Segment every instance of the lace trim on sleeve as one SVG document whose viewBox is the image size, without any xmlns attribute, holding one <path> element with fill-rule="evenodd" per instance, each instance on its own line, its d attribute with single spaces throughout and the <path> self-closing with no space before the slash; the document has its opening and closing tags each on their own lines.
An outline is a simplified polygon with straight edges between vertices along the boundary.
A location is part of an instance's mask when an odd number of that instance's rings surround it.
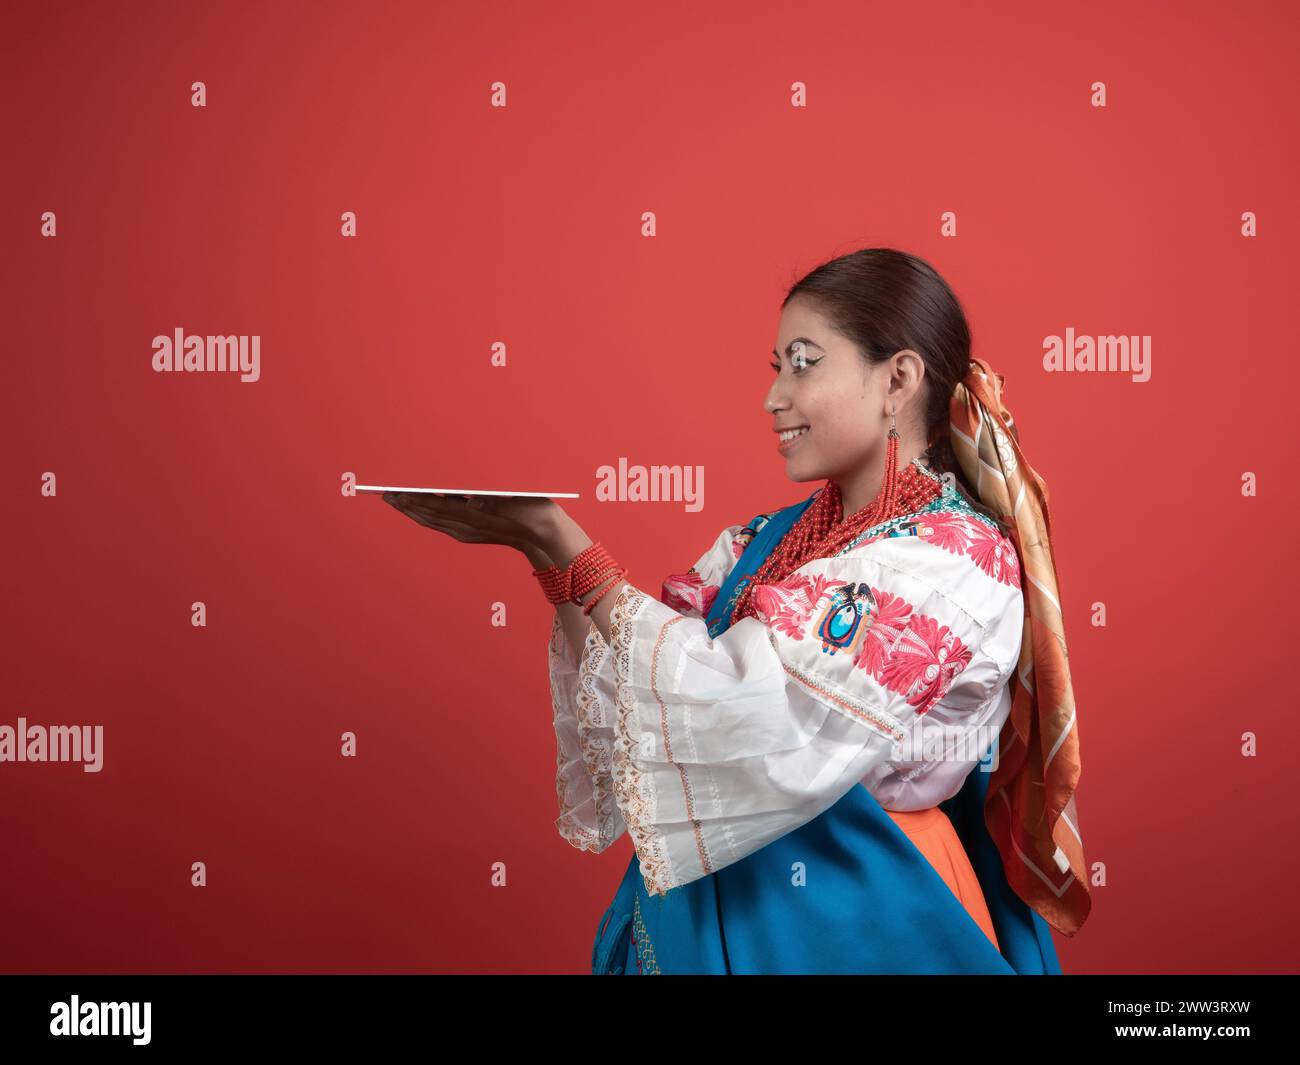
<svg viewBox="0 0 1300 1065">
<path fill-rule="evenodd" d="M 576 729 L 576 709 L 573 703 L 572 687 L 575 674 L 571 652 L 557 612 L 553 621 L 550 639 L 548 644 L 550 688 L 557 745 L 556 752 L 555 786 L 560 812 L 555 824 L 560 836 L 581 850 L 597 850 L 599 842 L 598 833 L 584 823 L 579 811 L 590 799 L 591 782 L 582 762 L 574 760 L 570 738 Z"/>
<path fill-rule="evenodd" d="M 589 628 L 579 669 L 576 699 L 577 713 L 577 729 L 582 757 L 593 783 L 593 802 L 597 819 L 597 844 L 601 850 L 621 835 L 623 826 L 613 787 L 612 774 L 612 746 L 613 708 L 597 688 L 597 679 L 605 668 L 610 649 L 593 620 Z"/>
<path fill-rule="evenodd" d="M 629 753 L 633 744 L 639 742 L 642 732 L 635 720 L 636 697 L 628 686 L 631 664 L 631 649 L 636 615 L 650 598 L 629 583 L 620 590 L 611 611 L 610 642 L 614 656 L 617 698 L 617 720 L 613 756 L 613 782 L 628 830 L 633 840 L 640 864 L 640 869 L 648 894 L 665 894 L 674 884 L 665 837 L 655 824 L 656 805 L 654 790 L 648 776 L 642 773 Z"/>
</svg>

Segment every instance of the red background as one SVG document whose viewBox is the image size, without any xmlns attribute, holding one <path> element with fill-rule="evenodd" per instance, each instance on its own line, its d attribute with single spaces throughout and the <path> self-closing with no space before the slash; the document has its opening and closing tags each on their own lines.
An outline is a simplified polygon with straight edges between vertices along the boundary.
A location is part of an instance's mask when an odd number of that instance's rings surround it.
<svg viewBox="0 0 1300 1065">
<path fill-rule="evenodd" d="M 1294 397 L 1296 11 L 1292 4 L 655 4 L 66 3 L 5 6 L 3 187 L 5 607 L 3 724 L 103 724 L 105 766 L 0 764 L 0 968 L 7 972 L 587 971 L 593 934 L 632 853 L 626 836 L 601 857 L 576 851 L 559 837 L 545 646 L 552 615 L 521 554 L 462 543 L 416 525 L 372 496 L 341 496 L 344 471 L 366 483 L 475 485 L 582 492 L 569 511 L 649 589 L 696 560 L 722 527 L 805 497 L 817 484 L 788 482 L 763 407 L 781 297 L 808 268 L 859 246 L 897 246 L 931 261 L 966 305 L 978 354 L 1002 371 L 1026 452 L 1049 485 L 1085 764 L 1078 799 L 1086 855 L 1108 872 L 1082 933 L 1057 943 L 1065 972 L 1295 971 L 1295 723 L 1286 617 L 1296 587 Z M 175 330 L 262 335 L 262 377 L 153 373 L 151 338 Z M 1043 372 L 1043 337 L 1076 332 L 1152 336 L 1152 376 Z M 596 468 L 627 462 L 705 466 L 705 505 L 595 501 Z M 338 756 L 343 731 L 358 732 L 359 758 Z M 340 237 L 341 212 L 358 212 L 358 238 Z M 1257 212 L 1259 237 L 1240 236 L 1242 211 Z M 190 887 L 191 862 L 207 862 L 208 887 Z M 943 211 L 958 213 L 958 236 L 939 236 Z M 790 107 L 792 82 L 808 84 L 808 107 Z M 641 212 L 657 212 L 658 236 L 640 236 Z M 508 107 L 488 106 L 496 80 L 508 84 Z M 1240 755 L 1244 731 L 1258 733 L 1259 757 Z M 43 211 L 57 213 L 57 238 L 39 235 Z M 191 627 L 193 601 L 207 603 L 208 628 Z M 489 625 L 494 601 L 508 604 L 508 627 Z M 207 83 L 208 107 L 190 106 L 193 81 Z M 40 495 L 42 472 L 58 474 L 58 497 Z M 1258 497 L 1241 496 L 1242 472 L 1258 474 Z M 1108 107 L 1090 106 L 1093 81 L 1106 82 Z M 490 886 L 495 861 L 508 864 L 508 887 Z M 493 342 L 508 344 L 508 366 L 490 365 Z"/>
</svg>

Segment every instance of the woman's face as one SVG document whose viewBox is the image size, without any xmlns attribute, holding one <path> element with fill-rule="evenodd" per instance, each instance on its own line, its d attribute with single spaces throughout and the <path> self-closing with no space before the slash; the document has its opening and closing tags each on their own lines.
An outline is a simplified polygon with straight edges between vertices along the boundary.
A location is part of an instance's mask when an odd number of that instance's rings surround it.
<svg viewBox="0 0 1300 1065">
<path fill-rule="evenodd" d="M 900 445 L 900 465 L 922 450 L 925 444 L 916 445 L 912 401 L 919 393 L 925 365 L 918 354 L 906 349 L 883 363 L 869 365 L 850 340 L 833 331 L 826 317 L 807 298 L 797 297 L 784 308 L 779 322 L 773 381 L 763 404 L 777 429 L 807 426 L 807 430 L 789 444 L 781 444 L 781 436 L 774 434 L 773 448 L 780 446 L 788 477 L 797 482 L 825 479 L 837 480 L 847 496 L 854 487 L 865 489 L 883 461 L 883 449 L 891 422 L 888 410 L 896 403 Z"/>
</svg>

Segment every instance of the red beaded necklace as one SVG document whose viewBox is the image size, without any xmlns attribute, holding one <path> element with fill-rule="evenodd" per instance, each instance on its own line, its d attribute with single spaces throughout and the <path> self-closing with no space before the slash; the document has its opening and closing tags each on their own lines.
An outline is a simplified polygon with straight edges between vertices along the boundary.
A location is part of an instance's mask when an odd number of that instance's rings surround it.
<svg viewBox="0 0 1300 1065">
<path fill-rule="evenodd" d="M 814 559 L 833 556 L 864 530 L 892 518 L 914 512 L 940 495 L 943 486 L 935 474 L 923 470 L 917 462 L 909 463 L 901 473 L 897 468 L 898 434 L 890 429 L 883 482 L 877 498 L 844 520 L 840 485 L 833 480 L 828 481 L 815 500 L 788 531 L 745 587 L 732 613 L 732 624 L 754 613 L 750 595 L 755 585 L 778 582 Z"/>
</svg>

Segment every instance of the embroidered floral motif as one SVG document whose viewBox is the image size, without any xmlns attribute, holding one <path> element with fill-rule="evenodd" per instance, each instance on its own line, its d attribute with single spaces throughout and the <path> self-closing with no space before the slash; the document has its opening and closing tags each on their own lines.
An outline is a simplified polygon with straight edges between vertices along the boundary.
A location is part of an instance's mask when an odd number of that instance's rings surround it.
<svg viewBox="0 0 1300 1065">
<path fill-rule="evenodd" d="M 1016 588 L 1021 588 L 1020 567 L 1014 543 L 1004 536 L 977 523 L 969 523 L 967 528 L 972 538 L 967 548 L 967 554 L 987 573 L 1000 582 Z"/>
<path fill-rule="evenodd" d="M 936 545 L 953 554 L 968 556 L 987 574 L 1000 582 L 1013 587 L 1020 587 L 1019 561 L 1012 541 L 985 523 L 972 520 L 969 514 L 956 510 L 948 510 L 930 513 L 913 521 L 914 535 L 923 536 Z M 901 530 L 892 530 L 889 535 L 901 535 Z"/>
<path fill-rule="evenodd" d="M 885 662 L 892 650 L 900 640 L 914 612 L 912 606 L 900 595 L 877 589 L 873 590 L 877 612 L 863 638 L 854 662 L 855 667 L 862 669 L 872 676 L 879 678 Z"/>
<path fill-rule="evenodd" d="M 945 482 L 941 494 L 928 504 L 912 514 L 900 516 L 867 529 L 841 551 L 840 555 L 884 537 L 913 535 L 928 538 L 951 553 L 967 555 L 987 574 L 1000 582 L 1016 588 L 1020 587 L 1020 567 L 1014 544 L 991 519 L 973 508 L 960 492 Z"/>
<path fill-rule="evenodd" d="M 905 696 L 909 704 L 916 706 L 918 715 L 924 715 L 946 695 L 955 677 L 963 671 L 972 659 L 972 651 L 948 628 L 927 615 L 914 613 L 909 621 L 906 630 L 879 670 L 876 678 L 889 689 Z"/>
<path fill-rule="evenodd" d="M 822 650 L 829 653 L 851 646 L 860 639 L 857 665 L 870 671 L 901 634 L 912 611 L 912 607 L 896 595 L 862 584 L 852 585 L 824 574 L 796 574 L 783 581 L 756 586 L 754 593 L 755 615 L 773 630 L 796 640 L 805 639 L 805 630 L 811 629 L 823 642 Z M 822 599 L 828 596 L 831 602 L 818 613 Z M 856 623 L 845 612 L 851 609 L 857 617 Z"/>
<path fill-rule="evenodd" d="M 755 587 L 756 614 L 774 631 L 800 641 L 808 635 L 822 642 L 822 651 L 832 655 L 842 650 L 854 656 L 854 664 L 884 686 L 904 696 L 923 715 L 946 694 L 952 682 L 971 660 L 972 652 L 948 627 L 921 613 L 900 596 L 864 583 L 845 582 L 820 575 L 798 575 L 785 581 Z M 823 608 L 821 599 L 830 598 Z"/>
<path fill-rule="evenodd" d="M 803 631 L 819 601 L 845 582 L 820 574 L 807 575 L 797 574 L 783 581 L 756 585 L 753 596 L 756 617 L 775 630 L 796 639 L 803 639 Z"/>
<path fill-rule="evenodd" d="M 663 603 L 680 613 L 698 615 L 701 619 L 707 616 L 720 589 L 720 585 L 708 584 L 695 568 L 691 567 L 687 573 L 670 575 L 664 580 L 660 597 Z"/>
<path fill-rule="evenodd" d="M 679 613 L 704 619 L 709 615 L 720 589 L 720 582 L 715 584 L 698 571 L 699 562 L 685 573 L 671 574 L 663 581 L 660 598 L 663 603 Z M 721 573 L 708 575 L 725 578 L 757 534 L 776 512 L 758 515 L 732 536 L 729 546 L 729 560 L 725 561 L 709 556 L 710 564 L 717 563 Z"/>
</svg>

